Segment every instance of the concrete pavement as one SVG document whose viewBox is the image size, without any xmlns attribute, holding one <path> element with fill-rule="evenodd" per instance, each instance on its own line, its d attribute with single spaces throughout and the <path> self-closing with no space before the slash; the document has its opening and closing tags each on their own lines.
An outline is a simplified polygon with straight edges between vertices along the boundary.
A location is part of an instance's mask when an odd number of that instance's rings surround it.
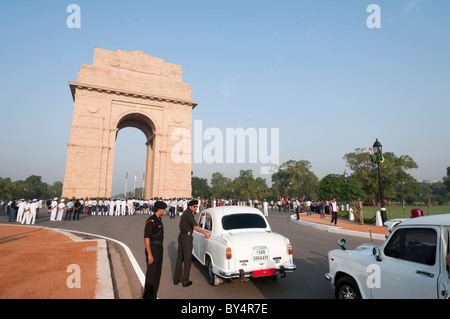
<svg viewBox="0 0 450 319">
<path fill-rule="evenodd" d="M 95 299 L 111 299 L 115 298 L 122 299 L 135 299 L 141 297 L 136 293 L 141 293 L 142 288 L 133 271 L 127 256 L 121 247 L 115 243 L 103 240 L 97 240 L 97 246 L 88 248 L 88 250 L 94 250 L 98 251 L 97 258 L 92 267 L 97 269 L 97 291 L 95 295 Z M 318 213 L 312 213 L 311 215 L 301 214 L 298 221 L 295 214 L 290 216 L 289 221 L 297 224 L 316 228 L 320 230 L 337 233 L 345 235 L 369 238 L 376 240 L 384 240 L 388 229 L 384 226 L 364 225 L 341 218 L 338 221 L 337 226 L 331 225 L 331 216 L 327 215 L 322 219 Z M 75 241 L 84 241 L 85 237 L 78 234 L 59 231 Z M 37 245 L 49 245 L 49 241 L 44 238 L 39 238 L 42 242 Z M 17 262 L 17 267 L 26 267 L 25 263 Z M 52 231 L 58 231 L 51 228 L 46 228 Z M 0 227 L 8 227 L 5 225 L 0 225 Z M 127 267 L 123 266 L 127 263 Z"/>
</svg>

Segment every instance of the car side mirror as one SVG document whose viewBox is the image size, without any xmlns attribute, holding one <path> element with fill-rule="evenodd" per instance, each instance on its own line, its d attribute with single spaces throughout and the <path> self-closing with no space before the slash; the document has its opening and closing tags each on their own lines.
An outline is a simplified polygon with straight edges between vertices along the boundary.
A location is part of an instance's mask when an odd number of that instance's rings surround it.
<svg viewBox="0 0 450 319">
<path fill-rule="evenodd" d="M 339 246 L 340 246 L 342 250 L 346 250 L 346 248 L 344 246 L 346 242 L 347 241 L 343 238 L 342 238 L 340 239 L 339 239 L 337 243 L 338 245 Z"/>
<path fill-rule="evenodd" d="M 380 252 L 380 248 L 378 247 L 374 247 L 373 250 L 373 255 L 377 258 L 375 259 L 379 262 L 383 260 L 380 257 L 381 253 Z"/>
</svg>

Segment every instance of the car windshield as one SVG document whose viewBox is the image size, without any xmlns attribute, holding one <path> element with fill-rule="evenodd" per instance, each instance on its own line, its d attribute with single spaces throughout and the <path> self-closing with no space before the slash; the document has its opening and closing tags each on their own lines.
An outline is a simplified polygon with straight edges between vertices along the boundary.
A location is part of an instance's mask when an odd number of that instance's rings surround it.
<svg viewBox="0 0 450 319">
<path fill-rule="evenodd" d="M 265 221 L 263 217 L 259 215 L 255 214 L 246 214 L 237 214 L 227 215 L 222 218 L 222 223 L 224 231 L 225 230 L 240 229 L 247 228 L 266 228 L 267 226 Z"/>
</svg>

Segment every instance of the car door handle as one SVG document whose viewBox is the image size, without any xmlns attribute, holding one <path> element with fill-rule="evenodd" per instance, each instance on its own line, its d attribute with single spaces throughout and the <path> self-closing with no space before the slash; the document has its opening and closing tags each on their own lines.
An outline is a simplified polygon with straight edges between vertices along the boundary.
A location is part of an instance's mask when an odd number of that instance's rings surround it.
<svg viewBox="0 0 450 319">
<path fill-rule="evenodd" d="M 416 274 L 424 275 L 429 277 L 432 278 L 434 277 L 434 274 L 429 272 L 420 270 L 416 270 Z"/>
</svg>

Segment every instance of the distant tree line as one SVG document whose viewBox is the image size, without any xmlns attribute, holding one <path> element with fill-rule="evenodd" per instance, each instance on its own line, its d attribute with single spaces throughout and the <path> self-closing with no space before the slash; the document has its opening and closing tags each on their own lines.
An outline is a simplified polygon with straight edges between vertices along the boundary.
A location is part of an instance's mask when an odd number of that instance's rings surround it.
<svg viewBox="0 0 450 319">
<path fill-rule="evenodd" d="M 369 152 L 364 149 L 358 149 L 344 155 L 344 159 L 351 172 L 346 178 L 343 174 L 329 174 L 320 179 L 314 174 L 310 162 L 303 160 L 289 160 L 278 167 L 271 177 L 272 184 L 269 188 L 265 179 L 261 177 L 254 177 L 252 170 L 241 170 L 236 178 L 231 179 L 218 172 L 213 173 L 209 184 L 206 178 L 191 177 L 192 197 L 227 199 L 225 198 L 244 199 L 274 200 L 280 197 L 291 197 L 306 198 L 316 200 L 335 198 L 340 201 L 351 201 L 360 197 L 364 202 L 368 200 L 379 202 L 378 174 L 377 167 L 371 162 Z M 419 167 L 409 155 L 397 156 L 393 153 L 387 152 L 384 156 L 384 161 L 381 166 L 384 200 L 409 204 L 420 202 L 442 205 L 448 203 L 450 198 L 450 167 L 447 167 L 446 175 L 442 181 L 431 184 L 418 182 L 407 172 Z M 32 175 L 24 180 L 13 181 L 9 178 L 0 178 L 0 199 L 22 198 L 27 199 L 46 199 L 61 196 L 63 183 L 59 181 L 49 184 L 43 182 L 41 176 Z M 140 196 L 143 190 L 137 189 L 132 193 L 127 193 L 129 197 L 133 195 Z"/>
<path fill-rule="evenodd" d="M 63 182 L 57 181 L 50 185 L 42 181 L 41 176 L 32 175 L 24 180 L 13 181 L 9 178 L 0 178 L 0 199 L 15 199 L 13 198 L 22 199 L 47 199 L 61 196 L 62 192 Z"/>
<path fill-rule="evenodd" d="M 254 178 L 252 170 L 241 170 L 238 177 L 231 179 L 218 172 L 213 173 L 209 184 L 207 179 L 192 176 L 192 193 L 193 197 L 210 198 L 261 199 L 274 200 L 280 197 L 290 198 L 295 197 L 316 200 L 328 200 L 334 197 L 340 201 L 351 201 L 359 198 L 364 201 L 380 202 L 378 174 L 377 166 L 371 161 L 369 152 L 365 149 L 359 148 L 353 152 L 345 154 L 343 157 L 350 172 L 347 177 L 343 174 L 329 174 L 319 180 L 312 170 L 310 162 L 303 160 L 290 160 L 282 164 L 271 176 L 272 186 L 268 186 L 265 179 L 260 177 Z M 450 166 L 447 170 L 447 176 L 442 179 L 444 181 L 431 184 L 419 182 L 409 174 L 410 170 L 419 168 L 414 160 L 408 155 L 397 156 L 393 153 L 387 151 L 384 155 L 384 161 L 381 165 L 381 172 L 384 200 L 389 201 L 410 204 L 420 202 L 442 205 L 449 202 L 450 194 Z"/>
</svg>

